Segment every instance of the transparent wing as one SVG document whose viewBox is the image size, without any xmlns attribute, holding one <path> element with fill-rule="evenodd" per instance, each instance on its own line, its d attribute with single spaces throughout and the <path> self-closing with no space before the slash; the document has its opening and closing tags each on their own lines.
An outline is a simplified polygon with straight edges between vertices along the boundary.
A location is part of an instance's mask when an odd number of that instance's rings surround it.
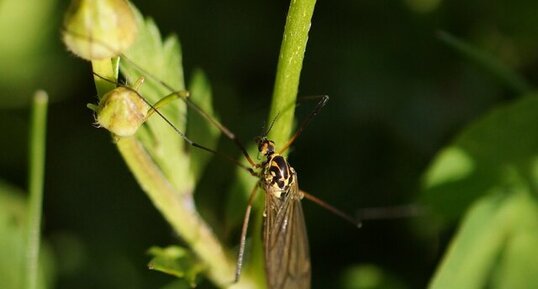
<svg viewBox="0 0 538 289">
<path fill-rule="evenodd" d="M 264 232 L 264 247 L 266 271 L 266 276 L 269 289 L 310 289 L 311 271 L 308 240 L 301 203 L 300 202 L 301 198 L 298 186 L 297 177 L 295 174 L 295 182 L 286 196 L 281 199 L 277 198 L 269 192 L 266 193 Z"/>
</svg>

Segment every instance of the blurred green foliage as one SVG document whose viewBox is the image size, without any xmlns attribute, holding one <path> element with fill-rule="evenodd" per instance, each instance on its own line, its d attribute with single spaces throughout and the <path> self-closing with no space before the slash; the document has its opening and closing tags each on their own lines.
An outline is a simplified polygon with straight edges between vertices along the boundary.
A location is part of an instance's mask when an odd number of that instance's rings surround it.
<svg viewBox="0 0 538 289">
<path fill-rule="evenodd" d="M 366 222 L 364 228 L 358 231 L 313 205 L 304 203 L 311 245 L 313 268 L 313 288 L 419 288 L 429 286 L 433 288 L 482 288 L 535 288 L 536 248 L 536 162 L 535 95 L 522 95 L 472 58 L 438 40 L 436 31 L 446 31 L 530 84 L 531 90 L 538 79 L 537 2 L 528 0 L 507 1 L 317 1 L 299 95 L 330 94 L 331 101 L 295 145 L 289 159 L 299 173 L 301 187 L 350 213 L 362 207 L 389 206 L 419 201 L 428 205 L 429 214 L 409 220 Z M 44 210 L 44 238 L 51 245 L 55 263 L 44 268 L 57 268 L 54 288 L 156 288 L 170 283 L 172 278 L 146 269 L 149 247 L 179 242 L 140 190 L 111 145 L 108 133 L 91 127 L 93 114 L 84 105 L 96 100 L 89 67 L 64 51 L 59 42 L 59 26 L 66 3 L 32 0 L 25 7 L 21 1 L 2 1 L 0 16 L 0 31 L 9 36 L 0 46 L 0 68 L 5 76 L 0 84 L 0 127 L 2 134 L 0 161 L 0 178 L 21 188 L 26 184 L 27 101 L 35 88 L 46 88 L 55 100 L 50 111 Z M 246 140 L 260 132 L 266 116 L 280 42 L 288 2 L 210 1 L 183 0 L 172 3 L 134 1 L 143 13 L 154 17 L 164 32 L 175 31 L 181 39 L 186 75 L 202 66 L 213 89 L 215 111 L 234 132 Z M 224 207 L 234 175 L 228 163 L 212 159 L 201 177 L 196 196 L 199 208 L 223 241 L 232 246 L 238 242 L 237 222 L 226 223 Z M 25 201 L 12 190 L 2 190 L 1 214 L 16 211 Z M 12 245 L 0 246 L 2 257 L 18 244 L 17 233 L 4 225 L 0 239 Z M 218 143 L 219 152 L 238 156 L 234 146 L 223 140 Z M 0 277 L 14 269 L 11 263 L 1 267 Z M 298 106 L 299 118 L 309 111 L 307 105 Z M 206 280 L 199 288 L 213 288 Z M 169 288 L 186 288 L 176 283 Z M 204 81 L 192 76 L 191 82 Z"/>
<path fill-rule="evenodd" d="M 4 289 L 14 289 L 23 288 L 25 280 L 25 270 L 26 256 L 25 252 L 26 246 L 26 227 L 28 226 L 27 205 L 25 201 L 23 192 L 19 189 L 0 181 L 0 283 Z M 55 270 L 54 259 L 48 246 L 44 246 L 41 250 L 39 260 L 39 270 L 37 280 L 37 288 L 41 289 L 50 288 L 54 281 Z"/>
<path fill-rule="evenodd" d="M 426 203 L 432 206 L 432 210 L 445 221 L 458 219 L 469 208 L 461 227 L 435 276 L 430 288 L 503 288 L 533 288 L 537 286 L 536 271 L 538 264 L 538 252 L 530 244 L 538 243 L 538 205 L 536 197 L 536 164 L 538 153 L 538 138 L 531 132 L 536 131 L 538 100 L 535 95 L 529 95 L 511 104 L 500 107 L 483 117 L 465 129 L 452 145 L 444 149 L 433 163 L 425 182 L 426 189 L 423 194 Z"/>
<path fill-rule="evenodd" d="M 196 259 L 191 252 L 184 248 L 176 246 L 170 246 L 165 248 L 153 247 L 149 249 L 149 253 L 152 257 L 152 258 L 148 265 L 150 269 L 167 273 L 175 276 L 183 280 L 191 287 L 195 287 L 197 283 L 196 279 L 200 273 L 204 270 L 204 265 L 198 261 Z"/>
</svg>

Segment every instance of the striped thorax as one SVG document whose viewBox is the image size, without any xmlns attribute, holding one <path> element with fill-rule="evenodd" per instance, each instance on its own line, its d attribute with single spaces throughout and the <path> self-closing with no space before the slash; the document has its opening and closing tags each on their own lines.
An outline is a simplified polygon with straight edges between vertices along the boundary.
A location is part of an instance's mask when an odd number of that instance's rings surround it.
<svg viewBox="0 0 538 289">
<path fill-rule="evenodd" d="M 290 166 L 285 157 L 275 152 L 274 142 L 264 137 L 257 139 L 259 153 L 260 152 L 267 158 L 262 164 L 262 185 L 266 192 L 273 194 L 276 198 L 281 199 L 285 198 L 295 181 L 295 170 Z"/>
</svg>

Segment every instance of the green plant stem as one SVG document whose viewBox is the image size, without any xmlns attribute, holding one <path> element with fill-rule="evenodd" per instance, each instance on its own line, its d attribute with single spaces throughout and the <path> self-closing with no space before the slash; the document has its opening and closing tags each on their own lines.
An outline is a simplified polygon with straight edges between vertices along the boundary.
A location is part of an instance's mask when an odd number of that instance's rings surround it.
<svg viewBox="0 0 538 289">
<path fill-rule="evenodd" d="M 94 72 L 99 74 L 100 76 L 94 75 L 94 80 L 99 98 L 100 99 L 109 91 L 115 88 L 115 84 L 106 80 L 115 80 L 118 78 L 119 68 L 119 62 L 118 57 L 113 59 L 96 60 L 92 61 L 92 69 Z"/>
<path fill-rule="evenodd" d="M 45 157 L 46 123 L 48 96 L 44 91 L 37 91 L 34 96 L 33 102 L 31 119 L 29 163 L 30 172 L 29 175 L 29 203 L 26 252 L 25 284 L 24 288 L 29 289 L 33 289 L 37 288 L 38 268 L 40 245 L 40 229 L 42 209 L 43 191 Z"/>
<path fill-rule="evenodd" d="M 269 124 L 276 119 L 273 127 L 268 136 L 277 144 L 283 145 L 288 139 L 291 133 L 294 116 L 294 109 L 286 109 L 287 106 L 296 102 L 301 70 L 308 39 L 308 35 L 315 6 L 316 0 L 292 0 L 290 4 L 283 36 L 279 58 L 270 112 L 267 124 Z"/>
<path fill-rule="evenodd" d="M 308 35 L 315 6 L 316 0 L 291 0 L 286 20 L 277 67 L 275 82 L 270 111 L 268 116 L 267 125 L 275 121 L 269 133 L 268 138 L 274 141 L 278 148 L 286 143 L 290 137 L 293 126 L 295 101 L 296 102 L 301 72 L 308 39 Z M 259 284 L 264 284 L 260 288 L 265 288 L 265 280 L 260 280 L 265 276 L 264 267 L 263 246 L 261 238 L 253 238 L 252 245 L 253 252 L 250 264 L 250 268 L 245 268 L 244 272 L 252 272 L 254 277 Z M 245 188 L 245 196 L 247 199 L 252 187 L 257 180 L 246 174 L 241 170 L 238 174 L 243 188 Z M 255 237 L 262 228 L 263 219 L 260 214 L 257 218 L 252 218 L 255 224 L 250 226 L 255 230 L 253 234 Z M 263 198 L 258 198 L 254 201 L 254 206 L 258 212 L 263 211 Z M 252 147 L 248 151 L 253 152 L 258 151 Z"/>
</svg>

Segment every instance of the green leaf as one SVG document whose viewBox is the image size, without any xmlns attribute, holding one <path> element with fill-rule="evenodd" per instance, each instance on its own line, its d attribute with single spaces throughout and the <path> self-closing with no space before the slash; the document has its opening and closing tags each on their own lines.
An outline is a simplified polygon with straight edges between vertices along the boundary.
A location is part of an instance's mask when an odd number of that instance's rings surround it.
<svg viewBox="0 0 538 289">
<path fill-rule="evenodd" d="M 538 134 L 534 133 L 538 130 L 538 98 L 534 96 L 527 96 L 517 101 L 500 107 L 489 113 L 466 128 L 447 148 L 443 149 L 431 164 L 424 177 L 424 188 L 421 193 L 422 200 L 447 221 L 452 221 L 462 214 L 472 202 L 493 188 L 504 184 L 508 177 L 507 173 L 514 169 L 521 176 L 528 185 L 535 188 L 538 183 L 537 163 L 538 157 Z"/>
<path fill-rule="evenodd" d="M 209 148 L 214 149 L 217 145 L 220 134 L 220 130 L 214 126 L 197 112 L 193 111 L 188 113 L 187 124 L 187 132 L 190 139 Z M 191 101 L 197 105 L 209 115 L 216 119 L 212 104 L 212 93 L 210 84 L 202 70 L 195 70 L 193 74 L 191 82 L 189 86 Z M 191 170 L 196 178 L 200 178 L 203 171 L 208 162 L 211 158 L 213 154 L 194 148 L 191 152 Z"/>
<path fill-rule="evenodd" d="M 536 275 L 536 269 L 538 264 L 536 244 L 538 240 L 538 205 L 535 198 L 530 195 L 523 182 L 519 183 L 515 177 L 512 187 L 501 188 L 482 198 L 472 206 L 433 279 L 429 287 L 433 289 L 454 288 L 490 288 L 537 288 L 538 282 Z"/>
<path fill-rule="evenodd" d="M 198 275 L 204 271 L 205 267 L 196 259 L 192 253 L 184 248 L 177 246 L 170 246 L 165 248 L 155 247 L 150 248 L 149 253 L 153 257 L 148 265 L 150 269 L 163 272 L 180 278 L 184 278 L 189 283 L 191 287 L 195 287 Z"/>
<path fill-rule="evenodd" d="M 169 36 L 163 41 L 156 25 L 152 19 L 144 20 L 140 13 L 133 7 L 137 21 L 139 31 L 136 41 L 128 50 L 120 63 L 121 72 L 130 84 L 135 83 L 140 77 L 144 77 L 145 81 L 139 90 L 140 95 L 153 104 L 174 92 L 185 90 L 182 65 L 182 59 L 179 42 L 176 36 Z M 191 192 L 194 180 L 189 169 L 189 157 L 184 148 L 185 140 L 171 128 L 158 114 L 154 114 L 147 122 L 145 133 L 138 136 L 147 150 L 163 172 L 179 191 Z M 186 129 L 186 103 L 182 100 L 177 100 L 169 103 L 165 106 L 159 108 L 160 112 L 179 130 L 184 133 Z"/>
<path fill-rule="evenodd" d="M 444 219 L 444 224 L 455 219 L 471 206 L 464 219 L 429 287 L 434 289 L 455 288 L 537 288 L 536 268 L 538 264 L 537 251 L 532 244 L 537 243 L 538 219 L 537 189 L 538 185 L 538 129 L 538 97 L 529 96 L 498 108 L 481 118 L 464 130 L 456 140 L 439 154 L 425 174 L 422 199 L 431 207 L 431 211 Z"/>
<path fill-rule="evenodd" d="M 429 289 L 458 288 L 462 289 L 469 288 L 483 288 L 487 282 L 488 275 L 493 266 L 493 263 L 500 253 L 504 239 L 504 233 L 499 228 L 501 225 L 497 216 L 502 204 L 502 197 L 495 195 L 485 197 L 471 208 L 457 235 L 453 240 L 442 262 L 429 285 Z"/>
<path fill-rule="evenodd" d="M 515 288 L 538 288 L 538 274 L 535 273 L 538 266 L 538 247 L 535 245 L 538 244 L 538 204 L 536 199 L 527 195 L 519 195 L 514 201 L 510 211 L 508 211 L 505 218 L 511 221 L 506 240 L 506 244 L 495 277 L 492 288 L 504 289 Z"/>
</svg>

